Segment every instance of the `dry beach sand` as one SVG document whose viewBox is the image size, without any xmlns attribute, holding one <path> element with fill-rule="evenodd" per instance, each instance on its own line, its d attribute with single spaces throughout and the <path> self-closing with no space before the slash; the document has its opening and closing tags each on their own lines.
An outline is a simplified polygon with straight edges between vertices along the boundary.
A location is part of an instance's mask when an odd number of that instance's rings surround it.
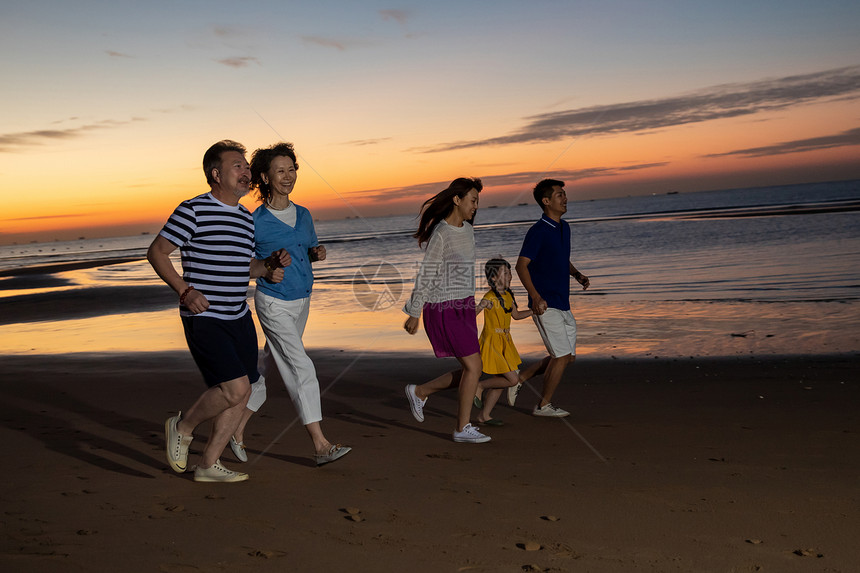
<svg viewBox="0 0 860 573">
<path fill-rule="evenodd" d="M 313 350 L 323 388 L 324 428 L 329 438 L 353 445 L 354 451 L 340 461 L 318 468 L 311 462 L 309 442 L 283 389 L 270 383 L 269 400 L 247 431 L 250 462 L 241 466 L 225 451 L 224 464 L 250 472 L 250 481 L 237 484 L 195 484 L 190 474 L 174 475 L 164 460 L 163 421 L 198 395 L 204 388 L 187 352 L 0 357 L 2 404 L 0 438 L 7 462 L 2 473 L 3 532 L 0 562 L 1 571 L 250 571 L 860 571 L 860 459 L 858 355 L 832 357 L 622 360 L 582 359 L 568 371 L 554 402 L 574 412 L 567 420 L 537 419 L 528 414 L 536 398 L 527 385 L 515 409 L 500 404 L 494 412 L 506 426 L 486 429 L 494 441 L 479 446 L 451 442 L 455 394 L 449 391 L 430 398 L 424 424 L 415 423 L 408 410 L 402 387 L 445 371 L 452 363 L 423 356 Z"/>
</svg>

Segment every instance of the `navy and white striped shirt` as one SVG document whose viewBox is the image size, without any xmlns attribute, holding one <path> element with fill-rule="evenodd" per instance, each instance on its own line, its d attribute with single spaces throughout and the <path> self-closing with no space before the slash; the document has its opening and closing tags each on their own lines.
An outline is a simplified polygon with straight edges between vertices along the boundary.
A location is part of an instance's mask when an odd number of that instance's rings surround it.
<svg viewBox="0 0 860 573">
<path fill-rule="evenodd" d="M 244 316 L 249 310 L 246 302 L 249 279 L 249 265 L 254 253 L 254 223 L 250 212 L 243 205 L 231 206 L 218 201 L 209 192 L 180 203 L 159 234 L 180 249 L 183 278 L 187 283 L 205 295 L 211 305 L 205 312 L 195 315 L 183 306 L 179 308 L 181 316 L 206 316 L 226 320 L 232 320 Z"/>
</svg>

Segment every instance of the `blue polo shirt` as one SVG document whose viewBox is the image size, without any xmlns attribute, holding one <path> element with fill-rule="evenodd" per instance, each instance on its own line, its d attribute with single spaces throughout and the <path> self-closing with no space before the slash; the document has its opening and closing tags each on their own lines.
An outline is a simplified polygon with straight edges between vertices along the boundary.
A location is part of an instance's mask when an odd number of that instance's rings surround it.
<svg viewBox="0 0 860 573">
<path fill-rule="evenodd" d="M 528 268 L 534 287 L 550 308 L 562 310 L 570 310 L 569 292 L 570 288 L 570 227 L 566 221 L 555 222 L 545 214 L 530 228 L 526 235 L 519 255 L 530 260 Z M 532 301 L 529 296 L 529 304 L 531 307 Z"/>
</svg>

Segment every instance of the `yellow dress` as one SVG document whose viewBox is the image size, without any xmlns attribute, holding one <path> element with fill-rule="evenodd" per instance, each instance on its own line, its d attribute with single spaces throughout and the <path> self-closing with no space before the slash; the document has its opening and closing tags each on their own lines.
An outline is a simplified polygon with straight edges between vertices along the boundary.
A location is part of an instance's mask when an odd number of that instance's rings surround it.
<svg viewBox="0 0 860 573">
<path fill-rule="evenodd" d="M 479 339 L 484 372 L 492 375 L 501 374 L 517 370 L 521 363 L 521 359 L 510 335 L 511 313 L 506 313 L 495 293 L 490 289 L 482 299 L 493 302 L 493 307 L 484 310 L 484 325 Z M 505 308 L 513 308 L 513 295 L 509 292 L 504 292 L 503 297 Z"/>
</svg>

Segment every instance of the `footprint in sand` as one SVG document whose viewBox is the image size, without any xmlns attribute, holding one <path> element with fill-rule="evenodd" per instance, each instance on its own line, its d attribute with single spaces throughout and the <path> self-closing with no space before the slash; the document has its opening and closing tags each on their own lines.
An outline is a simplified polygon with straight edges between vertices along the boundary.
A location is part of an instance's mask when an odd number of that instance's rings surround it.
<svg viewBox="0 0 860 573">
<path fill-rule="evenodd" d="M 257 550 L 248 551 L 248 555 L 254 557 L 258 557 L 266 559 L 271 559 L 284 556 L 288 553 L 282 551 L 278 551 L 262 550 L 257 549 Z"/>
<path fill-rule="evenodd" d="M 345 519 L 350 520 L 355 522 L 359 522 L 364 521 L 364 517 L 361 515 L 361 511 L 359 508 L 351 507 L 347 507 L 345 508 L 341 508 L 340 512 L 346 513 Z"/>
<path fill-rule="evenodd" d="M 158 570 L 164 573 L 192 573 L 200 571 L 198 567 L 190 565 L 182 564 L 160 564 Z"/>
<path fill-rule="evenodd" d="M 818 558 L 822 558 L 825 556 L 812 547 L 807 549 L 796 549 L 793 553 L 798 556 L 806 557 L 810 556 L 814 556 Z"/>
<path fill-rule="evenodd" d="M 451 460 L 462 461 L 469 461 L 472 459 L 464 456 L 454 455 L 448 452 L 441 453 L 436 453 L 426 454 L 427 457 L 431 458 Z"/>
</svg>

